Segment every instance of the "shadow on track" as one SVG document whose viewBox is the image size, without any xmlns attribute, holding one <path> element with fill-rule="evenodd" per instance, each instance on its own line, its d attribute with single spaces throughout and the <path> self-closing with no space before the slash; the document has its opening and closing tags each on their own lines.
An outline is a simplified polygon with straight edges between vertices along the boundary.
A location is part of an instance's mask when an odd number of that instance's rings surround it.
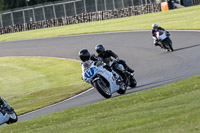
<svg viewBox="0 0 200 133">
<path fill-rule="evenodd" d="M 197 45 L 194 45 L 186 47 L 175 49 L 173 50 L 176 51 L 187 49 L 200 46 L 200 44 L 195 44 Z"/>
<path fill-rule="evenodd" d="M 144 91 L 143 90 L 155 88 L 163 85 L 169 84 L 176 81 L 180 80 L 184 77 L 176 77 L 174 78 L 163 80 L 158 81 L 145 84 L 137 86 L 136 88 L 128 88 L 125 94 L 122 95 L 125 95 L 133 93 L 140 91 Z M 118 94 L 111 97 L 115 97 L 122 96 Z"/>
<path fill-rule="evenodd" d="M 174 50 L 173 52 L 179 51 L 187 49 L 196 47 L 200 46 L 200 44 L 196 44 L 196 45 L 189 46 L 175 49 Z M 172 52 L 166 52 L 168 51 L 162 53 L 159 55 L 168 54 Z"/>
</svg>

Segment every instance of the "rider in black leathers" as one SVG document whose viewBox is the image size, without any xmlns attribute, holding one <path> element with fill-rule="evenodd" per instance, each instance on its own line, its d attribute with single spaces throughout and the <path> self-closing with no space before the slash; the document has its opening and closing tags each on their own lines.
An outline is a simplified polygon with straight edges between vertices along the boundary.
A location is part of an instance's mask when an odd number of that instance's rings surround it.
<svg viewBox="0 0 200 133">
<path fill-rule="evenodd" d="M 87 61 L 91 60 L 94 61 L 100 61 L 101 60 L 102 62 L 102 58 L 98 58 L 100 57 L 93 55 L 95 54 L 90 54 L 90 53 L 85 47 L 83 50 L 82 48 L 79 52 L 79 58 L 81 59 L 82 63 L 80 64 L 86 64 L 87 66 Z M 107 64 L 103 67 L 105 68 L 109 71 L 111 72 L 112 70 Z"/>
<path fill-rule="evenodd" d="M 156 36 L 156 32 L 160 30 L 166 31 L 165 30 L 165 29 L 161 27 L 160 27 L 156 24 L 152 24 L 153 29 L 152 30 L 152 36 L 156 38 L 158 38 Z M 160 46 L 160 44 L 159 44 L 157 39 L 155 40 L 154 41 L 154 45 L 156 46 Z"/>
<path fill-rule="evenodd" d="M 96 45 L 95 49 L 98 55 L 99 58 L 100 56 L 103 60 L 103 62 L 107 64 L 108 66 L 111 60 L 112 62 L 112 58 L 111 57 L 115 58 L 116 59 L 118 63 L 123 65 L 125 69 L 126 70 L 131 73 L 132 73 L 135 71 L 133 70 L 129 67 L 127 65 L 125 61 L 124 60 L 120 60 L 119 58 L 113 51 L 109 50 L 105 50 L 104 46 L 101 44 L 97 44 L 99 45 Z"/>
</svg>

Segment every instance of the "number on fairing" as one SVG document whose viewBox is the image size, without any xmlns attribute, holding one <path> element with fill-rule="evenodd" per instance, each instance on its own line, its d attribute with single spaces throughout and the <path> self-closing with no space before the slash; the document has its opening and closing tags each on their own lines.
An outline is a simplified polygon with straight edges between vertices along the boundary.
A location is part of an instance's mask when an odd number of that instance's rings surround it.
<svg viewBox="0 0 200 133">
<path fill-rule="evenodd" d="M 93 67 L 85 71 L 84 76 L 87 78 L 91 78 L 97 70 L 97 68 L 95 67 Z"/>
</svg>

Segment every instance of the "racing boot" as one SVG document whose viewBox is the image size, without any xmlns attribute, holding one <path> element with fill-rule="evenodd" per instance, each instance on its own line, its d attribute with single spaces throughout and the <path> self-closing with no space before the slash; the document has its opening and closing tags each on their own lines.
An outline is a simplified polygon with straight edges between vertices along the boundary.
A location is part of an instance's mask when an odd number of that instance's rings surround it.
<svg viewBox="0 0 200 133">
<path fill-rule="evenodd" d="M 135 71 L 129 67 L 125 62 L 123 65 L 126 71 L 131 72 L 129 73 L 133 73 Z"/>
<path fill-rule="evenodd" d="M 126 70 L 131 73 L 135 72 L 134 71 L 134 70 L 127 66 Z"/>
</svg>

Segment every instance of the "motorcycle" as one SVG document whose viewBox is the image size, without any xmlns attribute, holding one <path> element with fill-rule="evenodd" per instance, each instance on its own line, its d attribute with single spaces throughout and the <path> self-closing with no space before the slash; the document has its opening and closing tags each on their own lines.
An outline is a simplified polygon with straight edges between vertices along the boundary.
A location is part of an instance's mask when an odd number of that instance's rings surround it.
<svg viewBox="0 0 200 133">
<path fill-rule="evenodd" d="M 16 113 L 12 107 L 8 106 L 4 107 L 3 105 L 0 105 L 0 125 L 5 124 L 3 123 L 9 124 L 14 123 L 18 121 L 18 117 Z M 7 104 L 5 100 L 2 99 L 4 103 L 6 103 Z"/>
<path fill-rule="evenodd" d="M 153 36 L 153 39 L 156 40 L 158 44 L 159 44 L 161 48 L 166 49 L 168 51 L 174 51 L 173 47 L 172 46 L 172 42 L 169 36 L 170 36 L 169 32 L 167 31 L 160 30 L 155 32 L 155 36 Z"/>
<path fill-rule="evenodd" d="M 125 69 L 123 65 L 118 63 L 118 61 L 114 60 L 110 65 L 112 69 L 116 72 L 122 77 L 124 82 L 125 82 L 126 86 L 132 87 L 132 88 L 136 87 L 137 83 L 135 77 L 134 79 L 134 74 L 127 71 Z"/>
<path fill-rule="evenodd" d="M 106 98 L 110 98 L 112 95 L 112 94 L 116 92 L 120 94 L 124 94 L 126 91 L 129 84 L 129 86 L 133 86 L 135 87 L 137 83 L 133 75 L 128 76 L 127 74 L 123 79 L 123 77 L 113 70 L 111 68 L 110 70 L 106 69 L 106 64 L 101 61 L 94 61 L 90 60 L 82 64 L 81 69 L 82 67 L 82 79 L 86 82 L 90 84 L 95 88 L 96 88 L 99 93 L 104 97 Z M 123 66 L 119 64 L 116 68 L 122 71 L 123 67 Z M 124 82 L 124 79 L 125 78 L 129 78 L 132 77 L 131 79 L 126 79 Z"/>
</svg>

